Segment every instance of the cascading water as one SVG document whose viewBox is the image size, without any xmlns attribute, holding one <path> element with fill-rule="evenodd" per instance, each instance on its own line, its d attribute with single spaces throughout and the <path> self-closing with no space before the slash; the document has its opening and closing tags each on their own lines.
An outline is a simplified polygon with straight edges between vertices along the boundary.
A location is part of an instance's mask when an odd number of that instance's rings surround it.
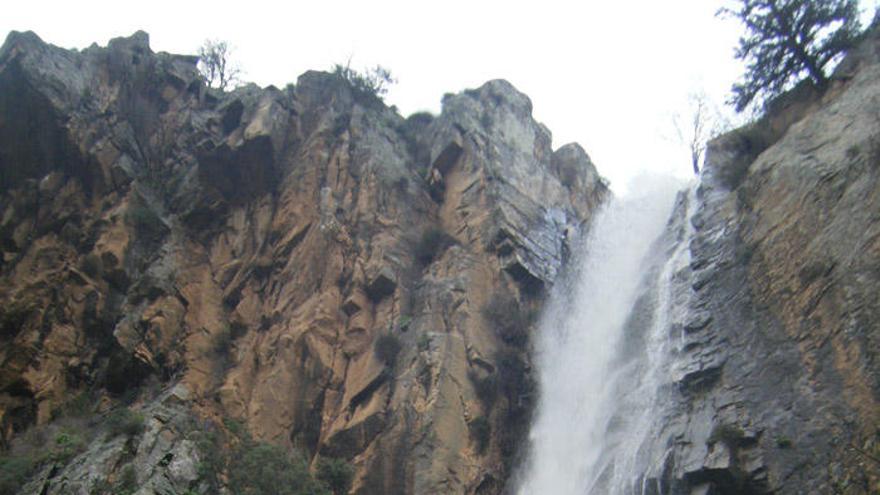
<svg viewBox="0 0 880 495">
<path fill-rule="evenodd" d="M 674 278 L 688 269 L 690 228 L 689 211 L 693 194 L 677 196 L 681 183 L 655 180 L 649 185 L 632 188 L 640 193 L 613 199 L 595 218 L 590 233 L 582 242 L 582 255 L 567 280 L 559 283 L 542 318 L 536 344 L 536 363 L 541 394 L 530 434 L 530 452 L 519 483 L 519 495 L 641 494 L 645 491 L 646 473 L 661 470 L 663 459 L 653 459 L 645 453 L 660 413 L 657 407 L 664 384 L 669 383 L 670 358 L 675 344 L 672 331 L 686 303 L 687 291 L 679 290 Z M 678 196 L 676 214 L 669 220 Z"/>
</svg>

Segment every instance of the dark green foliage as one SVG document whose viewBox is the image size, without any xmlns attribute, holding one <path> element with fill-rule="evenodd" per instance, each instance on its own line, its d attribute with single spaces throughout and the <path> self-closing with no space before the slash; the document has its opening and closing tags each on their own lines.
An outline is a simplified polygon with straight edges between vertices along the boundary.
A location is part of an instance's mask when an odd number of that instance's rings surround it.
<svg viewBox="0 0 880 495">
<path fill-rule="evenodd" d="M 0 337 L 9 338 L 13 337 L 18 334 L 33 312 L 31 307 L 21 302 L 13 301 L 6 304 L 5 307 L 0 308 Z"/>
<path fill-rule="evenodd" d="M 89 495 L 109 495 L 113 493 L 114 486 L 108 481 L 106 479 L 102 479 L 95 482 L 92 486 L 89 492 Z"/>
<path fill-rule="evenodd" d="M 495 374 L 491 374 L 481 377 L 477 374 L 472 372 L 468 374 L 474 387 L 477 396 L 482 403 L 485 410 L 490 411 L 495 404 L 498 394 L 498 382 Z"/>
<path fill-rule="evenodd" d="M 851 146 L 847 148 L 846 153 L 847 158 L 851 160 L 855 160 L 859 155 L 860 154 L 860 150 L 858 145 L 851 145 Z"/>
<path fill-rule="evenodd" d="M 724 137 L 735 153 L 735 158 L 731 160 L 717 172 L 720 183 L 729 190 L 734 190 L 743 182 L 752 164 L 760 154 L 775 143 L 779 137 L 770 127 L 766 117 L 734 131 Z"/>
<path fill-rule="evenodd" d="M 81 264 L 81 270 L 85 273 L 91 277 L 95 277 L 100 275 L 102 271 L 103 267 L 100 257 L 93 253 L 90 253 L 83 258 Z"/>
<path fill-rule="evenodd" d="M 739 426 L 730 424 L 722 424 L 714 426 L 707 441 L 708 444 L 713 444 L 718 442 L 722 442 L 731 448 L 739 446 L 742 441 L 745 437 L 745 433 Z"/>
<path fill-rule="evenodd" d="M 137 482 L 136 470 L 133 464 L 128 464 L 122 471 L 114 487 L 114 495 L 129 495 L 134 493 L 138 487 Z"/>
<path fill-rule="evenodd" d="M 513 403 L 517 403 L 530 396 L 533 391 L 533 384 L 528 373 L 528 367 L 525 361 L 517 352 L 511 351 L 500 351 L 496 356 L 496 360 L 499 390 L 505 394 L 509 402 Z"/>
<path fill-rule="evenodd" d="M 245 425 L 242 421 L 230 418 L 224 418 L 223 423 L 227 430 L 238 439 L 248 440 L 251 438 L 250 434 Z"/>
<path fill-rule="evenodd" d="M 81 435 L 70 430 L 64 430 L 55 436 L 54 447 L 49 456 L 51 460 L 64 464 L 83 451 L 85 447 L 85 441 Z"/>
<path fill-rule="evenodd" d="M 164 234 L 166 227 L 158 215 L 150 208 L 142 204 L 135 203 L 130 205 L 126 213 L 125 220 L 135 231 L 139 237 L 149 241 L 153 241 L 159 239 Z"/>
<path fill-rule="evenodd" d="M 395 334 L 383 334 L 376 339 L 374 346 L 374 350 L 376 357 L 388 367 L 393 367 L 396 361 L 398 355 L 402 348 L 402 345 L 399 339 Z"/>
<path fill-rule="evenodd" d="M 0 458 L 0 495 L 15 495 L 31 474 L 34 468 L 34 463 L 29 457 L 23 456 L 17 456 L 13 457 L 6 457 Z"/>
<path fill-rule="evenodd" d="M 120 408 L 109 415 L 107 419 L 108 434 L 113 437 L 122 435 L 129 436 L 134 436 L 140 434 L 144 429 L 144 418 L 142 414 L 134 412 L 127 408 Z"/>
<path fill-rule="evenodd" d="M 513 350 L 503 350 L 498 352 L 495 358 L 498 377 L 498 389 L 505 401 L 505 406 L 503 420 L 505 427 L 497 432 L 498 445 L 504 464 L 510 470 L 516 461 L 516 455 L 522 451 L 522 444 L 527 434 L 533 410 L 533 400 L 535 385 L 530 373 L 528 365 L 521 353 Z"/>
<path fill-rule="evenodd" d="M 373 104 L 382 102 L 382 97 L 388 92 L 388 88 L 396 82 L 389 70 L 379 65 L 362 73 L 352 68 L 349 61 L 345 66 L 338 64 L 334 65 L 332 73 L 347 83 L 352 90 L 355 99 L 365 104 Z"/>
<path fill-rule="evenodd" d="M 226 355 L 228 353 L 233 341 L 232 333 L 230 327 L 223 327 L 218 333 L 214 335 L 212 345 L 214 353 L 218 355 Z"/>
<path fill-rule="evenodd" d="M 322 482 L 312 477 L 304 460 L 298 457 L 289 455 L 283 448 L 254 440 L 242 422 L 226 418 L 223 422 L 229 434 L 224 436 L 218 428 L 209 426 L 203 431 L 193 431 L 189 437 L 195 442 L 199 452 L 200 463 L 198 469 L 199 478 L 211 488 L 210 494 L 219 492 L 225 475 L 230 493 L 240 495 L 331 495 L 332 491 Z M 336 476 L 342 476 L 342 466 L 333 466 L 341 472 Z"/>
<path fill-rule="evenodd" d="M 53 435 L 48 427 L 39 427 L 29 431 L 22 437 L 16 441 L 17 446 L 11 451 L 15 454 L 0 457 L 0 495 L 11 495 L 17 493 L 20 488 L 38 468 L 49 463 L 64 465 L 85 449 L 86 441 L 83 435 L 89 435 L 88 429 L 83 427 L 68 427 L 58 430 Z"/>
<path fill-rule="evenodd" d="M 430 227 L 424 231 L 415 247 L 415 259 L 423 266 L 427 266 L 446 250 L 456 242 L 454 238 L 441 229 L 436 227 Z"/>
<path fill-rule="evenodd" d="M 483 308 L 482 312 L 484 317 L 492 326 L 496 334 L 503 342 L 521 349 L 527 345 L 529 338 L 528 332 L 530 317 L 528 313 L 524 311 L 517 300 L 509 292 L 500 292 L 493 295 Z"/>
<path fill-rule="evenodd" d="M 237 495 L 330 495 L 329 491 L 322 483 L 315 480 L 310 476 L 306 463 L 300 459 L 293 459 L 280 447 L 263 443 L 248 443 L 241 448 L 228 467 L 228 482 L 230 490 Z"/>
<path fill-rule="evenodd" d="M 94 412 L 95 397 L 91 394 L 87 392 L 83 392 L 76 395 L 69 400 L 63 403 L 51 412 L 52 420 L 64 417 L 73 418 L 81 418 L 90 415 Z"/>
<path fill-rule="evenodd" d="M 213 490 L 217 490 L 220 485 L 220 475 L 225 471 L 226 465 L 226 457 L 220 435 L 214 431 L 199 431 L 191 434 L 192 441 L 194 441 L 199 452 L 199 463 L 197 467 L 197 472 L 199 479 L 205 481 Z"/>
<path fill-rule="evenodd" d="M 426 333 L 423 334 L 418 337 L 417 347 L 420 352 L 424 352 L 429 350 L 431 345 L 432 339 L 430 335 Z"/>
<path fill-rule="evenodd" d="M 827 87 L 826 67 L 857 42 L 860 35 L 857 0 L 739 0 L 736 8 L 722 8 L 718 14 L 738 18 L 747 27 L 747 33 L 739 39 L 736 57 L 746 62 L 747 68 L 743 81 L 734 84 L 732 102 L 741 111 L 758 97 L 765 99 L 779 94 L 794 82 L 808 76 L 819 89 Z"/>
<path fill-rule="evenodd" d="M 406 121 L 408 125 L 421 129 L 428 126 L 433 122 L 435 117 L 429 112 L 416 112 L 407 117 Z"/>
<path fill-rule="evenodd" d="M 323 458 L 318 461 L 316 469 L 316 478 L 330 488 L 334 495 L 343 495 L 349 493 L 354 475 L 354 469 L 349 463 L 342 459 L 332 458 Z"/>
<path fill-rule="evenodd" d="M 118 475 L 114 483 L 110 483 L 107 479 L 95 482 L 90 491 L 90 495 L 132 495 L 137 491 L 138 487 L 136 471 L 134 464 L 127 464 Z"/>
<path fill-rule="evenodd" d="M 483 416 L 475 418 L 468 424 L 471 436 L 475 440 L 477 448 L 477 452 L 482 454 L 488 445 L 491 437 L 491 425 L 488 419 Z"/>
<path fill-rule="evenodd" d="M 788 449 L 792 447 L 792 441 L 788 437 L 780 435 L 776 437 L 776 444 L 778 448 L 783 449 Z"/>
</svg>

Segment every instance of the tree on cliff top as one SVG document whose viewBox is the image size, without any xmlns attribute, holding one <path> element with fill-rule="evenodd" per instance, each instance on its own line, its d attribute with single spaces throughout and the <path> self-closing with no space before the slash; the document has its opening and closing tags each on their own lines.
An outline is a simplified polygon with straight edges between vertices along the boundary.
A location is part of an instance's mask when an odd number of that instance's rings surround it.
<svg viewBox="0 0 880 495">
<path fill-rule="evenodd" d="M 378 65 L 374 68 L 359 72 L 351 67 L 351 59 L 345 65 L 335 64 L 332 70 L 333 74 L 346 82 L 352 89 L 356 97 L 366 101 L 375 100 L 382 101 L 382 99 L 387 93 L 390 86 L 396 83 L 396 79 L 392 75 L 390 70 L 380 65 Z"/>
<path fill-rule="evenodd" d="M 737 7 L 719 9 L 718 15 L 738 18 L 746 27 L 748 32 L 740 38 L 735 57 L 748 63 L 743 81 L 734 84 L 731 102 L 740 112 L 758 97 L 771 98 L 785 90 L 791 82 L 808 76 L 819 89 L 824 89 L 827 85 L 826 67 L 854 44 L 860 35 L 859 16 L 857 0 L 738 0 Z"/>
<path fill-rule="evenodd" d="M 238 78 L 241 73 L 240 69 L 231 61 L 231 56 L 232 50 L 226 41 L 212 40 L 206 40 L 204 44 L 199 48 L 198 53 L 199 60 L 198 64 L 199 70 L 209 86 L 218 88 L 223 91 L 230 85 L 236 85 L 239 80 Z"/>
</svg>

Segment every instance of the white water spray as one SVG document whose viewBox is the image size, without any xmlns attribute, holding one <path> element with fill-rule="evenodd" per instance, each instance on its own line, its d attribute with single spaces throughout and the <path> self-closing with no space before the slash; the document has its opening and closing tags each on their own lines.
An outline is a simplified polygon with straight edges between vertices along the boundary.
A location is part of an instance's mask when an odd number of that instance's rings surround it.
<svg viewBox="0 0 880 495">
<path fill-rule="evenodd" d="M 536 345 L 536 363 L 541 396 L 530 434 L 530 451 L 518 492 L 522 495 L 565 495 L 642 493 L 640 474 L 658 460 L 639 459 L 639 450 L 648 437 L 655 419 L 653 409 L 669 356 L 669 326 L 680 306 L 672 287 L 672 278 L 688 264 L 689 215 L 681 214 L 671 230 L 680 232 L 670 243 L 657 242 L 667 224 L 681 183 L 655 180 L 629 189 L 640 192 L 614 199 L 596 216 L 574 275 L 557 287 L 542 319 Z M 624 331 L 629 327 L 642 327 L 631 335 Z M 640 313 L 634 315 L 634 307 L 641 307 Z"/>
</svg>

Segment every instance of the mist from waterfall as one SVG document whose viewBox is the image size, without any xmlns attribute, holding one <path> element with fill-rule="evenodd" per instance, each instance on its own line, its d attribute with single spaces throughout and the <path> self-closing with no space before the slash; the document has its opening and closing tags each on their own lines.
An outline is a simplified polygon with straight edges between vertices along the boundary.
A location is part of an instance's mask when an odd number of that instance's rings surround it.
<svg viewBox="0 0 880 495">
<path fill-rule="evenodd" d="M 566 278 L 555 287 L 535 340 L 536 365 L 540 394 L 535 419 L 530 431 L 528 458 L 519 477 L 519 495 L 641 494 L 648 466 L 661 460 L 641 458 L 642 445 L 650 441 L 652 426 L 656 420 L 654 409 L 664 382 L 668 382 L 671 325 L 683 303 L 673 287 L 673 278 L 688 266 L 689 209 L 693 194 L 678 194 L 684 185 L 679 181 L 652 177 L 630 187 L 628 196 L 611 199 L 595 217 Z"/>
</svg>

